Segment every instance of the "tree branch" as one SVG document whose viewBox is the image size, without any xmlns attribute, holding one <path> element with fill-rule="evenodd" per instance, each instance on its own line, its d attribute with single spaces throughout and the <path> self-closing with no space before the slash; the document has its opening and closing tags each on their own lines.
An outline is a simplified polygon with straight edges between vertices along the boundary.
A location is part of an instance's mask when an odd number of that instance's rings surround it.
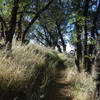
<svg viewBox="0 0 100 100">
<path fill-rule="evenodd" d="M 23 43 L 25 36 L 27 32 L 35 21 L 38 19 L 41 14 L 42 13 L 46 10 L 47 10 L 50 5 L 51 5 L 54 0 L 51 0 L 44 8 L 40 9 L 40 12 L 39 10 L 35 16 L 28 25 L 23 33 L 22 40 Z"/>
</svg>

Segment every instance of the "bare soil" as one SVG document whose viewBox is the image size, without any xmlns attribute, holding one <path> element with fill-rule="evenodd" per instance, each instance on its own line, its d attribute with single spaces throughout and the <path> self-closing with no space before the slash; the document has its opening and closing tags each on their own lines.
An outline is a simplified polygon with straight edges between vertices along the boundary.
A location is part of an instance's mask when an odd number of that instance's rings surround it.
<svg viewBox="0 0 100 100">
<path fill-rule="evenodd" d="M 68 71 L 64 70 L 61 70 L 57 72 L 55 79 L 51 84 L 49 88 L 49 90 L 48 95 L 46 100 L 73 100 L 73 96 L 71 87 L 70 82 L 69 84 L 66 80 L 67 77 L 66 72 Z"/>
</svg>

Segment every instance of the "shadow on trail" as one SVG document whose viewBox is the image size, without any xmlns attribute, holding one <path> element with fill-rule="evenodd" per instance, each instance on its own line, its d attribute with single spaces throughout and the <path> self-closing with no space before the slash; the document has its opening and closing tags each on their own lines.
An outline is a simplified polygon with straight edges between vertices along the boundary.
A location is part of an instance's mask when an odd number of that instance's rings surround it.
<svg viewBox="0 0 100 100">
<path fill-rule="evenodd" d="M 65 74 L 65 70 L 61 71 L 60 71 L 56 74 L 56 78 L 55 79 L 50 85 L 48 93 L 46 100 L 73 100 L 73 96 L 71 95 L 69 91 L 70 87 L 70 83 L 69 83 L 65 81 L 66 77 Z"/>
</svg>

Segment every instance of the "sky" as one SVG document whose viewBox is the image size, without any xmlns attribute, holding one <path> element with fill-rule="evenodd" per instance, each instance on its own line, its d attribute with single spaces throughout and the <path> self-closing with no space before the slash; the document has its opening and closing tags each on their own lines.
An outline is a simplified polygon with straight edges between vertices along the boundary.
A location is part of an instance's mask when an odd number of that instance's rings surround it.
<svg viewBox="0 0 100 100">
<path fill-rule="evenodd" d="M 74 50 L 74 47 L 68 43 L 65 45 L 67 45 L 66 48 L 66 50 L 68 53 L 72 50 Z"/>
<path fill-rule="evenodd" d="M 66 43 L 66 52 L 68 53 L 72 50 L 74 50 L 74 48 L 70 43 Z M 31 43 L 34 44 L 34 40 L 30 40 Z"/>
</svg>

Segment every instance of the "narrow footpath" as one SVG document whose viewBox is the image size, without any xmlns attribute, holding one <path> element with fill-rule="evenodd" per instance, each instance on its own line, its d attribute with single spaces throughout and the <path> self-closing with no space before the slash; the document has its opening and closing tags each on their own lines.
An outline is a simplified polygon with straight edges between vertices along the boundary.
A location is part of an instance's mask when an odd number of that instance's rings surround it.
<svg viewBox="0 0 100 100">
<path fill-rule="evenodd" d="M 47 100 L 73 100 L 73 97 L 70 82 L 69 84 L 66 80 L 67 76 L 66 74 L 66 70 L 61 70 L 57 72 L 54 82 L 51 83 L 49 91 L 47 98 Z"/>
</svg>

